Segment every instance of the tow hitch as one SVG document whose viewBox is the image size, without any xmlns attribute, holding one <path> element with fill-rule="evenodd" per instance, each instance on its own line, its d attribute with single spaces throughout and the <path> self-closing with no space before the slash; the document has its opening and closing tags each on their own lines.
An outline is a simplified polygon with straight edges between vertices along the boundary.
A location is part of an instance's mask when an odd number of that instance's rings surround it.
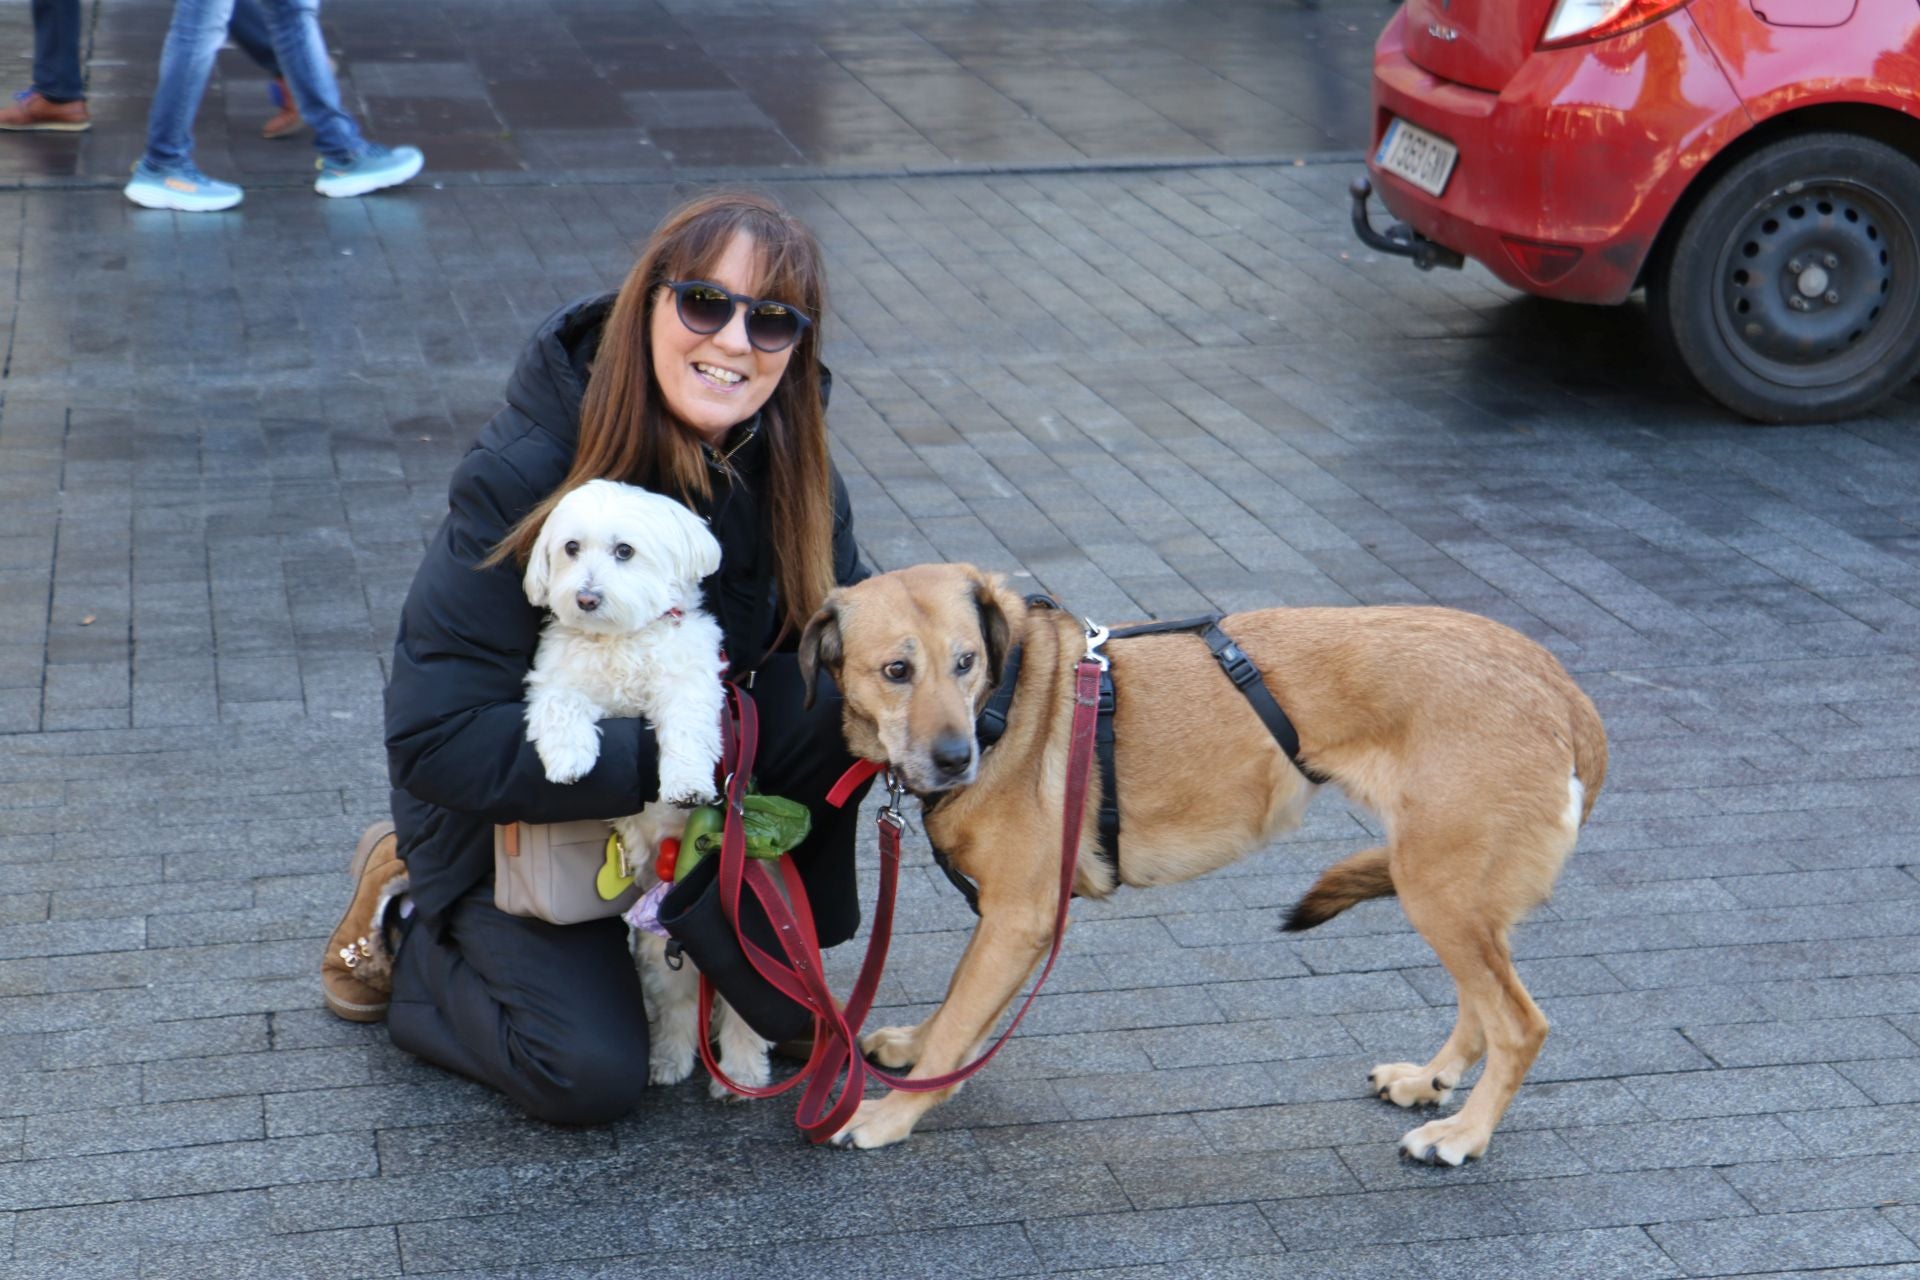
<svg viewBox="0 0 1920 1280">
<path fill-rule="evenodd" d="M 1382 253 L 1409 257 L 1420 270 L 1427 271 L 1437 265 L 1453 269 L 1463 268 L 1465 258 L 1462 254 L 1426 238 L 1404 223 L 1393 223 L 1384 234 L 1371 227 L 1367 205 L 1372 193 L 1371 180 L 1363 176 L 1354 179 L 1349 188 L 1352 199 L 1351 218 L 1355 233 L 1363 243 Z"/>
</svg>

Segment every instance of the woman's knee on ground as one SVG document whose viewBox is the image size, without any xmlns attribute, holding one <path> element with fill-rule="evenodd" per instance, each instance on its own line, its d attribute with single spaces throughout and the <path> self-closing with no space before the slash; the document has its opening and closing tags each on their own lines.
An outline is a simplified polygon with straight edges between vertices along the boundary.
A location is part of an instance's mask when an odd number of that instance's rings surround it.
<svg viewBox="0 0 1920 1280">
<path fill-rule="evenodd" d="M 511 1032 L 510 1056 L 513 1078 L 500 1083 L 508 1096 L 534 1118 L 554 1124 L 595 1125 L 618 1119 L 637 1106 L 648 1079 L 648 1045 L 644 1021 L 637 1019 L 632 1025 L 581 1030 L 562 1043 L 537 1043 Z"/>
</svg>

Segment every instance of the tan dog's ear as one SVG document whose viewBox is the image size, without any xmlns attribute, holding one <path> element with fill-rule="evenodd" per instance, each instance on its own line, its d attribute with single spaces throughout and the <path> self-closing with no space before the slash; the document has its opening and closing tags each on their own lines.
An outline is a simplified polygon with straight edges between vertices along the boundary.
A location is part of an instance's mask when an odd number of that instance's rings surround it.
<svg viewBox="0 0 1920 1280">
<path fill-rule="evenodd" d="M 817 698 L 817 676 L 822 663 L 837 678 L 843 658 L 838 609 L 831 595 L 806 626 L 798 646 L 798 665 L 805 689 L 803 708 L 810 709 Z"/>
<path fill-rule="evenodd" d="M 997 689 L 1001 681 L 1006 658 L 1012 646 L 1012 628 L 1007 614 L 1008 600 L 1011 596 L 999 575 L 989 575 L 974 569 L 974 596 L 985 646 L 988 666 L 988 689 Z"/>
</svg>

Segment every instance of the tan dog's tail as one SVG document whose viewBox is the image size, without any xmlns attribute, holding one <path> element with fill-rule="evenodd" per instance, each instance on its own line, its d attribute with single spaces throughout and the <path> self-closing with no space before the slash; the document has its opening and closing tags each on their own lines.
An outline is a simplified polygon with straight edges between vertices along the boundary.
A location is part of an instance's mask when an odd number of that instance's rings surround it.
<svg viewBox="0 0 1920 1280">
<path fill-rule="evenodd" d="M 1377 847 L 1357 853 L 1328 868 L 1314 885 L 1293 908 L 1282 928 L 1287 931 L 1301 931 L 1317 926 L 1361 901 L 1394 894 L 1396 890 L 1388 869 L 1388 856 L 1385 848 Z"/>
<path fill-rule="evenodd" d="M 1570 725 L 1575 773 L 1584 789 L 1581 820 L 1584 826 L 1604 783 L 1608 766 L 1608 746 L 1603 724 L 1593 703 L 1584 693 L 1576 688 L 1572 700 Z"/>
</svg>

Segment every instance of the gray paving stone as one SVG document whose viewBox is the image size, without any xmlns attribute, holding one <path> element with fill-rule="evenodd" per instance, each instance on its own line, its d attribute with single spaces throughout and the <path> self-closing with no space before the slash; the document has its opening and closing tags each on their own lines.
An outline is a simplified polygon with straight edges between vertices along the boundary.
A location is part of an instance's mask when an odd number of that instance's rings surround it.
<svg viewBox="0 0 1920 1280">
<path fill-rule="evenodd" d="M 265 1138 L 261 1101 L 249 1095 L 206 1102 L 162 1103 L 136 1106 L 106 1106 L 27 1117 L 24 1155 L 30 1159 L 47 1159 Z"/>
<path fill-rule="evenodd" d="M 1180 1157 L 1155 1155 L 1152 1159 L 1109 1160 L 1107 1166 L 1135 1207 L 1144 1210 L 1178 1208 L 1196 1205 L 1240 1203 L 1255 1199 L 1280 1199 L 1303 1195 L 1324 1195 L 1358 1187 L 1353 1175 L 1331 1149 L 1239 1152 L 1229 1156 Z"/>
<path fill-rule="evenodd" d="M 270 1237 L 240 1241 L 160 1246 L 142 1249 L 141 1276 L 185 1280 L 213 1273 L 232 1277 L 265 1280 L 296 1274 L 400 1275 L 403 1271 L 401 1254 L 392 1228 L 380 1228 L 363 1231 L 327 1232 L 291 1237 Z"/>
<path fill-rule="evenodd" d="M 1398 1243 L 1514 1234 L 1522 1227 L 1493 1187 L 1462 1185 L 1267 1202 L 1260 1207 L 1273 1230 L 1292 1251 L 1325 1248 L 1334 1240 L 1344 1245 Z"/>
<path fill-rule="evenodd" d="M 1689 1275 L 1726 1275 L 1783 1268 L 1826 1268 L 1913 1261 L 1920 1256 L 1920 1247 L 1891 1227 L 1886 1221 L 1868 1211 L 1848 1210 L 1741 1218 L 1707 1222 L 1661 1224 L 1647 1228 L 1649 1236 Z"/>
<path fill-rule="evenodd" d="M 1915 1120 L 1920 1117 L 1920 1106 L 1902 1105 L 1782 1112 L 1781 1119 L 1812 1148 L 1822 1154 L 1838 1156 L 1888 1153 L 1913 1149 L 1912 1135 Z"/>
<path fill-rule="evenodd" d="M 1519 1219 L 1533 1229 L 1552 1232 L 1640 1225 L 1683 1220 L 1733 1218 L 1754 1212 L 1737 1188 L 1714 1169 L 1674 1169 L 1610 1173 L 1509 1182 L 1502 1187 L 1506 1202 Z"/>
<path fill-rule="evenodd" d="M 1890 1155 L 1780 1162 L 1762 1165 L 1733 1165 L 1720 1171 L 1757 1210 L 1766 1213 L 1795 1212 L 1804 1210 L 1883 1206 L 1920 1201 L 1920 1192 L 1915 1186 L 1920 1170 L 1910 1153 Z"/>
<path fill-rule="evenodd" d="M 1029 1225 L 1027 1235 L 1043 1266 L 1053 1273 L 1097 1267 L 1146 1262 L 1170 1263 L 1192 1258 L 1218 1257 L 1272 1251 L 1278 1246 L 1273 1232 L 1252 1205 L 1238 1204 L 1171 1209 L 1064 1219 Z"/>
<path fill-rule="evenodd" d="M 1776 1117 L 1763 1115 L 1723 1117 L 1563 1128 L 1561 1133 L 1597 1171 L 1682 1168 L 1742 1161 L 1786 1162 L 1806 1159 L 1814 1150 Z"/>
<path fill-rule="evenodd" d="M 1626 1083 L 1655 1114 L 1670 1119 L 1783 1112 L 1789 1109 L 1828 1106 L 1851 1107 L 1867 1104 L 1871 1101 L 1829 1065 L 1817 1064 L 1802 1066 L 1749 1068 L 1635 1078 Z"/>
<path fill-rule="evenodd" d="M 1618 1228 L 1524 1234 L 1490 1239 L 1411 1245 L 1410 1252 L 1426 1273 L 1439 1277 L 1498 1275 L 1516 1277 L 1632 1277 L 1636 1280 L 1684 1275 L 1639 1228 Z"/>
<path fill-rule="evenodd" d="M 1687 1037 L 1718 1064 L 1731 1067 L 1824 1062 L 1836 1064 L 1856 1059 L 1895 1058 L 1911 1060 L 1916 1049 L 1912 1042 L 1882 1018 L 1791 1022 L 1768 1022 L 1685 1027 Z"/>
<path fill-rule="evenodd" d="M 1879 1103 L 1920 1102 L 1920 1059 L 1907 1058 L 1840 1064 L 1835 1067 L 1852 1082 Z"/>
<path fill-rule="evenodd" d="M 14 1163 L 0 1168 L 0 1208 L 33 1209 L 149 1198 L 160 1195 L 190 1195 L 371 1174 L 376 1159 L 368 1136 L 324 1135 L 312 1137 L 199 1145 L 180 1148 Z"/>
<path fill-rule="evenodd" d="M 13 1257 L 22 1263 L 40 1258 L 43 1266 L 58 1267 L 63 1275 L 66 1258 L 76 1254 L 111 1254 L 124 1247 L 179 1246 L 225 1241 L 265 1234 L 267 1197 L 264 1191 L 253 1190 L 222 1194 L 166 1197 L 130 1202 L 105 1215 L 96 1207 L 41 1209 L 14 1215 Z"/>
</svg>

